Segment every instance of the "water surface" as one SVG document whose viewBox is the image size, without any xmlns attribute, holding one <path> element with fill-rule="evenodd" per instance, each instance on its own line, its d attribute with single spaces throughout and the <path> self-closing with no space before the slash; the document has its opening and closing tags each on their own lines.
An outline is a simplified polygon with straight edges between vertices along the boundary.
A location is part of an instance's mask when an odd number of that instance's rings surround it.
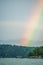
<svg viewBox="0 0 43 65">
<path fill-rule="evenodd" d="M 25 59 L 13 58 L 0 58 L 0 65 L 43 65 L 43 59 L 29 59 L 23 58 Z"/>
</svg>

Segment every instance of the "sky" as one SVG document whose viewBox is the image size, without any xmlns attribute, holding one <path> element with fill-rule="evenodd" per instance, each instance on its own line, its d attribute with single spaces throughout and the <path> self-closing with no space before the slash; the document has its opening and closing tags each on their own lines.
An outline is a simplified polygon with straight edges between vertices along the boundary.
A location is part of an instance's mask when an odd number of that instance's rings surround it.
<svg viewBox="0 0 43 65">
<path fill-rule="evenodd" d="M 38 46 L 36 45 L 40 46 L 38 45 L 43 45 L 43 0 L 0 0 L 0 40 L 20 40 L 20 41 L 19 45 L 18 43 L 16 43 L 17 45 L 28 46 Z M 29 42 L 32 41 L 31 43 Z"/>
</svg>

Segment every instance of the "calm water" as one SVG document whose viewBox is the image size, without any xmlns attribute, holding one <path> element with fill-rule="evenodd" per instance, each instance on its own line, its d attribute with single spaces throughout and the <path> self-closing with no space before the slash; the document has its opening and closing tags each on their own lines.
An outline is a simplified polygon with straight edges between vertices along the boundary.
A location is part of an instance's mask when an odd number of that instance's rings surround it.
<svg viewBox="0 0 43 65">
<path fill-rule="evenodd" d="M 10 58 L 0 58 L 0 65 L 43 65 L 43 59 L 22 59 Z"/>
</svg>

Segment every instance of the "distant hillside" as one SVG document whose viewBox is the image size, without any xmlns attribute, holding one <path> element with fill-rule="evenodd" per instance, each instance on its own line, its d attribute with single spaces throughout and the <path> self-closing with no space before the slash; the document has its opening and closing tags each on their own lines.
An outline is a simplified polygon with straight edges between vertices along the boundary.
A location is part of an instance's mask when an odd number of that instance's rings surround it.
<svg viewBox="0 0 43 65">
<path fill-rule="evenodd" d="M 17 57 L 24 58 L 28 58 L 29 53 L 33 51 L 35 48 L 33 47 L 28 47 L 20 46 L 12 45 L 14 46 L 10 45 L 0 45 L 0 58 L 6 58 L 4 57 L 9 58 L 19 58 Z"/>
</svg>

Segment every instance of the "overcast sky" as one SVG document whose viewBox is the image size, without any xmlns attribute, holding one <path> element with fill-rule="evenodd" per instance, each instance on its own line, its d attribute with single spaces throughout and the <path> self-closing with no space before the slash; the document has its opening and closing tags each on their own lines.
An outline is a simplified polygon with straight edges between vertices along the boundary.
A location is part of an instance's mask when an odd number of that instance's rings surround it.
<svg viewBox="0 0 43 65">
<path fill-rule="evenodd" d="M 14 39 L 15 40 L 16 39 L 17 40 L 21 38 L 21 36 L 24 32 L 24 28 L 27 21 L 28 18 L 28 21 L 33 14 L 34 10 L 35 7 L 33 6 L 36 6 L 38 2 L 37 0 L 0 0 L 0 40 L 7 40 Z M 41 40 L 43 42 L 43 27 L 42 23 L 43 25 L 43 21 L 42 16 L 40 20 L 41 22 L 39 28 L 38 27 L 36 34 L 35 32 L 34 41 L 38 41 L 36 40 L 40 41 Z M 43 44 L 42 42 L 40 45 L 42 45 L 43 45 Z M 38 42 L 37 45 L 38 45 L 40 44 Z M 39 39 L 39 37 L 40 37 L 40 38 Z M 33 44 L 34 44 L 34 43 L 33 42 Z M 36 44 L 35 44 L 35 45 L 36 45 Z"/>
</svg>

